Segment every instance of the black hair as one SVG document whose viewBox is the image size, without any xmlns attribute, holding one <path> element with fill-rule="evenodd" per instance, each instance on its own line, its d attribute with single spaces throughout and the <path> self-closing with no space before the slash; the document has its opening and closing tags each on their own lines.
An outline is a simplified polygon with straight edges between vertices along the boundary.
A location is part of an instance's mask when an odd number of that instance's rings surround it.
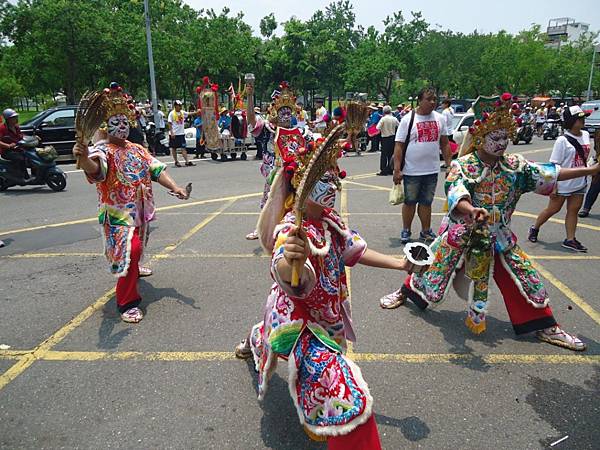
<svg viewBox="0 0 600 450">
<path fill-rule="evenodd" d="M 575 124 L 577 120 L 584 120 L 584 118 L 577 116 L 571 116 L 563 120 L 563 127 L 566 129 L 571 130 Z"/>
<path fill-rule="evenodd" d="M 426 87 L 425 87 L 420 90 L 417 95 L 417 99 L 420 101 L 421 100 L 427 95 L 431 94 L 436 95 L 436 91 L 434 87 L 430 86 Z"/>
<path fill-rule="evenodd" d="M 452 103 L 451 99 L 445 99 L 442 103 L 442 105 L 446 105 L 450 106 Z"/>
</svg>

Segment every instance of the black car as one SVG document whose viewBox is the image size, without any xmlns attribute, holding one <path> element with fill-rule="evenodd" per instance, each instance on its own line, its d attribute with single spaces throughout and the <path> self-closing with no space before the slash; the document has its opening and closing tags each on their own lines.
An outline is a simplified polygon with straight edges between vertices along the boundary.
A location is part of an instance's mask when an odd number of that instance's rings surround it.
<svg viewBox="0 0 600 450">
<path fill-rule="evenodd" d="M 73 160 L 72 149 L 75 142 L 75 115 L 77 110 L 77 106 L 59 106 L 43 111 L 39 113 L 29 120 L 21 124 L 20 127 L 24 135 L 35 135 L 40 138 L 42 146 L 50 145 L 55 147 L 59 156 L 58 160 Z"/>
</svg>

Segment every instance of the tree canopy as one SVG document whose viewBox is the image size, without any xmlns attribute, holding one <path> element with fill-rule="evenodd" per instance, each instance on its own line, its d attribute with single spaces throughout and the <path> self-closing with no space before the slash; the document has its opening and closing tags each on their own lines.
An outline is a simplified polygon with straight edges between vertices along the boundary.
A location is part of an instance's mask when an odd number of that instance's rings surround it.
<svg viewBox="0 0 600 450">
<path fill-rule="evenodd" d="M 443 95 L 468 98 L 505 91 L 526 95 L 554 93 L 563 96 L 583 94 L 587 86 L 595 36 L 588 36 L 575 43 L 562 43 L 559 50 L 546 47 L 546 37 L 538 25 L 514 35 L 506 32 L 463 34 L 430 26 L 420 12 L 397 12 L 383 20 L 381 30 L 359 25 L 350 0 L 338 0 L 317 11 L 307 21 L 294 18 L 279 24 L 272 13 L 264 17 L 255 33 L 240 14 L 234 16 L 227 7 L 218 12 L 211 9 L 196 10 L 179 0 L 150 0 L 152 35 L 158 92 L 161 98 L 191 98 L 195 87 L 206 74 L 225 89 L 249 71 L 256 74 L 258 95 L 265 99 L 281 80 L 286 79 L 301 93 L 311 91 L 341 97 L 348 91 L 368 93 L 370 97 L 394 101 L 413 95 L 420 86 L 432 85 Z M 62 91 L 73 104 L 85 90 L 103 87 L 116 79 L 137 97 L 148 97 L 149 82 L 142 0 L 20 0 L 15 4 L 0 0 L 0 32 L 3 38 L 0 48 L 0 102 L 7 106 L 17 97 L 48 97 Z M 600 89 L 600 70 L 596 70 L 592 87 L 597 93 Z"/>
</svg>

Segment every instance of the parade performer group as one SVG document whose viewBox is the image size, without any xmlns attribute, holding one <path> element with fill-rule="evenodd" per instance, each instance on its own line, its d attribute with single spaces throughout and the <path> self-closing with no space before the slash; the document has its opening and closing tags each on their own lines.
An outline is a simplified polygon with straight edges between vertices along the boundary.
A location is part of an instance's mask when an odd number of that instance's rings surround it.
<svg viewBox="0 0 600 450">
<path fill-rule="evenodd" d="M 265 250 L 271 254 L 271 274 L 274 281 L 266 303 L 263 321 L 253 327 L 249 335 L 235 348 L 238 358 L 253 358 L 259 375 L 259 400 L 265 397 L 268 382 L 280 358 L 286 360 L 289 372 L 289 389 L 301 422 L 310 438 L 327 441 L 329 449 L 380 449 L 376 424 L 373 415 L 373 399 L 357 365 L 345 355 L 348 341 L 354 341 L 345 268 L 359 263 L 375 267 L 405 270 L 406 260 L 384 255 L 369 249 L 359 234 L 349 229 L 334 208 L 337 192 L 345 175 L 336 164 L 346 142 L 339 139 L 344 124 L 326 138 L 306 143 L 288 129 L 278 128 L 276 133 L 277 171 L 258 223 L 258 235 Z M 291 209 L 310 162 L 319 148 L 331 155 L 326 164 L 327 169 L 311 191 L 306 202 L 301 227 L 296 227 L 296 214 Z M 293 265 L 300 267 L 298 286 L 293 285 Z"/>
<path fill-rule="evenodd" d="M 137 286 L 139 277 L 151 275 L 151 269 L 139 266 L 148 238 L 148 223 L 154 219 L 155 213 L 152 186 L 152 181 L 157 182 L 174 193 L 179 199 L 187 199 L 190 193 L 178 186 L 166 172 L 166 165 L 151 156 L 145 148 L 127 140 L 131 123 L 135 120 L 134 110 L 130 108 L 120 86 L 113 82 L 110 87 L 104 90 L 102 99 L 106 138 L 100 140 L 90 149 L 86 143 L 77 143 L 73 151 L 89 182 L 96 184 L 99 202 L 99 220 L 104 236 L 104 249 L 111 273 L 118 277 L 116 288 L 116 302 L 123 321 L 136 323 L 143 319 L 143 313 L 139 306 L 141 299 Z"/>
<path fill-rule="evenodd" d="M 399 306 L 407 297 L 422 309 L 440 304 L 447 296 L 452 284 L 458 294 L 469 302 L 465 325 L 476 334 L 485 331 L 490 277 L 494 278 L 503 298 L 516 335 L 535 331 L 540 340 L 573 350 L 582 351 L 586 346 L 582 341 L 559 326 L 548 304 L 548 294 L 537 271 L 524 251 L 518 246 L 516 237 L 511 228 L 511 218 L 521 195 L 532 192 L 547 196 L 554 192 L 558 182 L 594 174 L 600 172 L 600 166 L 573 168 L 563 168 L 553 163 L 536 163 L 528 161 L 518 154 L 504 154 L 515 131 L 515 122 L 511 116 L 510 105 L 511 95 L 507 93 L 487 103 L 481 99 L 474 106 L 477 119 L 470 131 L 470 138 L 461 151 L 462 156 L 453 162 L 445 184 L 449 210 L 440 227 L 439 236 L 431 246 L 435 258 L 429 269 L 421 275 L 413 274 L 406 279 L 402 288 L 381 300 L 382 307 L 393 308 Z"/>
</svg>

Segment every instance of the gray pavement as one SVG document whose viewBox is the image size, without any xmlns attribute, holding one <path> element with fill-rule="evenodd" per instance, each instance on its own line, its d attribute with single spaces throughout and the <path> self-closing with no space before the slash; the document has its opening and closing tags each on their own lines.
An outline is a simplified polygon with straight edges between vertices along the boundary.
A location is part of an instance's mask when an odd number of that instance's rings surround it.
<svg viewBox="0 0 600 450">
<path fill-rule="evenodd" d="M 147 316 L 138 326 L 120 322 L 110 291 L 114 286 L 103 259 L 98 225 L 94 221 L 96 192 L 72 166 L 62 166 L 69 172 L 68 189 L 56 194 L 47 189 L 12 189 L 0 195 L 0 238 L 8 244 L 0 250 L 0 344 L 11 348 L 0 351 L 0 448 L 78 448 L 325 449 L 305 437 L 288 393 L 286 366 L 280 364 L 264 403 L 256 401 L 256 377 L 249 363 L 234 360 L 231 349 L 261 315 L 270 283 L 268 264 L 257 242 L 243 239 L 256 223 L 262 181 L 256 161 L 215 162 L 203 159 L 196 167 L 169 170 L 179 183 L 194 182 L 193 198 L 187 203 L 178 202 L 157 185 L 155 193 L 159 214 L 153 226 L 147 257 L 156 274 L 140 282 Z M 515 337 L 497 289 L 493 291 L 487 332 L 475 337 L 464 326 L 465 303 L 453 295 L 436 310 L 423 313 L 410 306 L 387 312 L 378 307 L 378 297 L 398 287 L 405 275 L 359 266 L 351 270 L 352 305 L 358 340 L 352 352 L 372 390 L 382 442 L 385 449 L 542 449 L 564 436 L 570 436 L 552 449 L 595 449 L 600 441 L 600 306 L 597 293 L 600 270 L 600 209 L 582 222 L 577 238 L 591 249 L 587 255 L 572 254 L 560 247 L 565 227 L 557 221 L 546 224 L 536 245 L 526 241 L 527 229 L 547 200 L 532 194 L 522 199 L 513 226 L 522 246 L 544 270 L 555 314 L 564 328 L 577 333 L 588 343 L 588 352 L 579 354 L 538 342 L 533 336 Z M 401 255 L 399 208 L 386 203 L 391 177 L 376 177 L 380 156 L 369 154 L 359 158 L 353 155 L 339 162 L 349 173 L 346 192 L 348 220 L 375 250 Z M 533 144 L 519 146 L 532 160 L 547 161 L 553 143 L 535 139 Z M 437 200 L 433 211 L 441 214 L 442 202 Z M 439 182 L 437 195 L 444 196 Z"/>
</svg>

